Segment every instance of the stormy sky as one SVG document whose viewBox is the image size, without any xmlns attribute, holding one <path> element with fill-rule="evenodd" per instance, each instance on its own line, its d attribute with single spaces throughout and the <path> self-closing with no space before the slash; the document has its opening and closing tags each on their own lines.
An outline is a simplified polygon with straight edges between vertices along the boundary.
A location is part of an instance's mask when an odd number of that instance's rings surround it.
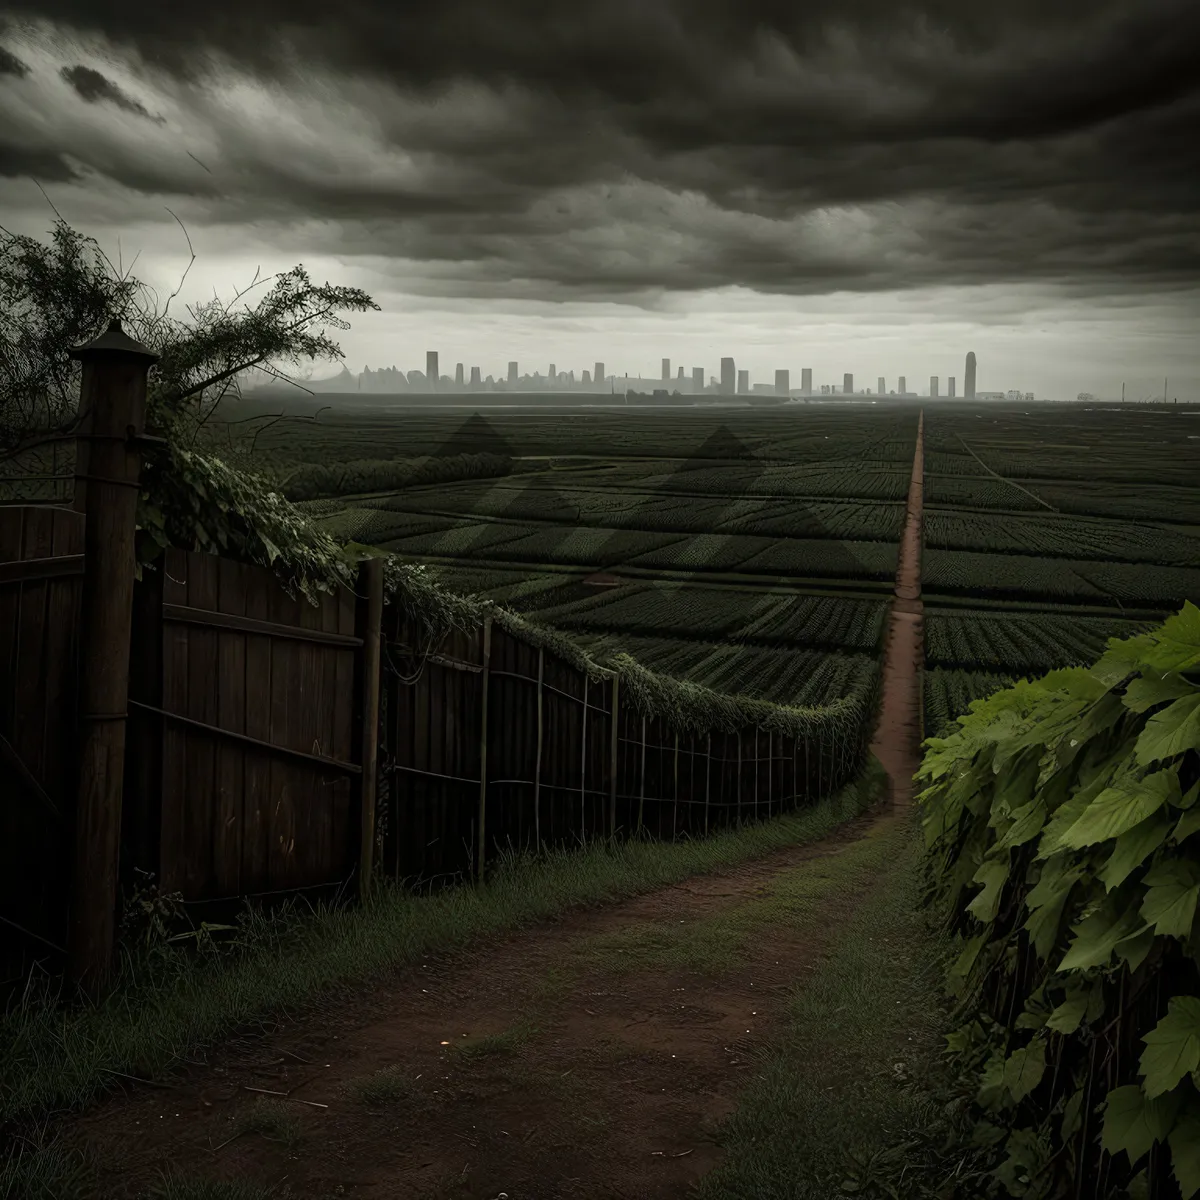
<svg viewBox="0 0 1200 1200">
<path fill-rule="evenodd" d="M 660 358 L 715 374 L 723 353 L 764 383 L 776 367 L 812 367 L 818 383 L 852 370 L 860 386 L 961 375 L 965 351 L 978 353 L 980 389 L 1019 388 L 1062 400 L 1081 390 L 1136 397 L 1157 391 L 1200 400 L 1200 137 L 1200 6 L 1192 0 L 1005 0 L 1005 4 L 879 0 L 341 0 L 218 0 L 180 7 L 157 0 L 0 0 L 0 225 L 44 237 L 58 211 L 166 297 L 190 258 L 178 216 L 198 255 L 179 300 L 228 299 L 255 276 L 304 263 L 315 281 L 364 287 L 382 308 L 333 333 L 350 365 L 423 367 L 426 348 L 501 377 L 507 362 L 580 371 L 600 358 L 614 371 L 657 375 Z"/>
</svg>

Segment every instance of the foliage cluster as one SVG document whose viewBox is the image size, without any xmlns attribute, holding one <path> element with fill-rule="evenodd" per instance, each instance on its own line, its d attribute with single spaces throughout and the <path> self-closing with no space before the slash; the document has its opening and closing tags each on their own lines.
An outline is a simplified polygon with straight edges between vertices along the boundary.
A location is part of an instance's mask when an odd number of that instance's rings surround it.
<svg viewBox="0 0 1200 1200">
<path fill-rule="evenodd" d="M 332 497 L 341 497 L 376 491 L 395 491 L 426 484 L 505 476 L 513 470 L 513 461 L 509 457 L 485 452 L 456 454 L 451 456 L 361 460 L 343 463 L 309 463 L 298 465 L 287 473 L 280 483 L 280 491 L 289 501 L 300 502 Z"/>
<path fill-rule="evenodd" d="M 1200 1194 L 1200 837 L 1200 609 L 1189 603 L 1157 629 L 1120 641 L 1113 639 L 1094 666 L 1063 669 L 976 701 L 951 737 L 930 739 L 918 777 L 928 785 L 918 798 L 929 856 L 930 898 L 943 912 L 962 949 L 948 976 L 962 1023 L 949 1039 L 949 1053 L 973 1099 L 975 1144 L 992 1150 L 991 1194 L 1042 1199 L 1079 1195 L 1074 1182 L 1086 1179 L 1088 1196 L 1190 1197 Z"/>
</svg>

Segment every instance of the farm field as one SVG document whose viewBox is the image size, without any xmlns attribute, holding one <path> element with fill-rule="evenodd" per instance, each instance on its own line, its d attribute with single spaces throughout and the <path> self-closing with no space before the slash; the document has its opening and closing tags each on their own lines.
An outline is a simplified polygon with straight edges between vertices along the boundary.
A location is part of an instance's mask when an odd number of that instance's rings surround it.
<svg viewBox="0 0 1200 1200">
<path fill-rule="evenodd" d="M 975 700 L 1018 678 L 1095 660 L 1110 637 L 1129 637 L 1200 596 L 1200 421 L 1182 412 L 1143 408 L 942 404 L 927 406 L 922 579 L 926 634 L 925 731 L 932 735 Z"/>
<path fill-rule="evenodd" d="M 425 563 L 433 576 L 454 590 L 486 597 L 563 631 L 597 655 L 626 652 L 651 669 L 718 689 L 786 704 L 817 705 L 847 695 L 870 697 L 877 685 L 885 617 L 895 577 L 917 426 L 916 408 L 880 405 L 839 411 L 828 406 L 792 405 L 768 409 L 580 410 L 512 410 L 484 415 L 420 410 L 342 414 L 276 425 L 264 431 L 255 448 L 263 466 L 296 492 L 341 491 L 297 502 L 326 530 Z M 388 475 L 388 455 L 469 464 L 470 477 L 397 487 L 375 486 Z"/>
</svg>

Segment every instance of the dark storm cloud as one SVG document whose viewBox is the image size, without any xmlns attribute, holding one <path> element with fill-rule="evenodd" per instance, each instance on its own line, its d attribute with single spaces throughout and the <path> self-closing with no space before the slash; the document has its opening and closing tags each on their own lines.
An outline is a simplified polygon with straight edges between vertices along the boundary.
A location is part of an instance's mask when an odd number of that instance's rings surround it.
<svg viewBox="0 0 1200 1200">
<path fill-rule="evenodd" d="M 89 103 L 108 102 L 123 110 L 162 124 L 164 118 L 154 116 L 138 101 L 125 95 L 120 88 L 99 72 L 86 66 L 78 65 L 61 69 L 61 75 L 71 86 L 79 97 Z"/>
<path fill-rule="evenodd" d="M 1200 7 L 1191 0 L 1009 0 L 1004 5 L 935 0 L 898 4 L 876 0 L 587 0 L 552 7 L 536 0 L 351 0 L 333 7 L 318 1 L 213 0 L 201 10 L 149 0 L 96 6 L 83 0 L 7 0 L 8 9 L 137 51 L 143 79 L 162 73 L 181 83 L 176 97 L 220 96 L 238 70 L 280 88 L 283 99 L 328 96 L 329 129 L 283 148 L 249 118 L 204 145 L 159 148 L 153 165 L 130 154 L 85 159 L 91 168 L 135 189 L 209 197 L 214 219 L 281 222 L 309 216 L 338 222 L 343 250 L 424 263 L 416 289 L 438 294 L 604 295 L 649 288 L 685 290 L 735 284 L 787 293 L 1019 279 L 1092 280 L 1097 290 L 1193 282 L 1200 278 L 1200 78 Z M 102 74 L 76 66 L 70 79 L 79 95 L 150 115 Z M 355 136 L 332 135 L 338 102 L 349 105 Z M 378 144 L 366 146 L 362 107 Z M 86 146 L 44 147 L 86 157 Z"/>
<path fill-rule="evenodd" d="M 20 78 L 29 74 L 29 67 L 15 55 L 0 44 L 0 75 L 11 75 Z"/>
</svg>

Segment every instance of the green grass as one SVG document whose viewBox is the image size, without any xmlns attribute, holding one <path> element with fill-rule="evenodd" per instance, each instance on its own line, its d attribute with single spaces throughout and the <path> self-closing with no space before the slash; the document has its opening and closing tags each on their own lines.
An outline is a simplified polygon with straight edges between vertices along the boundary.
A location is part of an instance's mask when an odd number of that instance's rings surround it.
<svg viewBox="0 0 1200 1200">
<path fill-rule="evenodd" d="M 281 1142 L 290 1147 L 297 1145 L 302 1139 L 302 1125 L 293 1107 L 284 1100 L 260 1097 L 237 1119 L 236 1130 L 238 1134 L 258 1134 L 271 1140 Z"/>
<path fill-rule="evenodd" d="M 321 909 L 278 937 L 216 961 L 183 960 L 171 972 L 149 975 L 140 967 L 126 967 L 115 989 L 96 1007 L 63 1008 L 29 998 L 0 1021 L 0 1057 L 5 1063 L 5 1087 L 0 1094 L 0 1127 L 57 1108 L 83 1105 L 112 1083 L 113 1072 L 160 1078 L 182 1059 L 272 1012 L 293 1013 L 437 952 L 451 950 L 558 915 L 572 906 L 620 899 L 761 855 L 779 847 L 816 840 L 881 796 L 885 785 L 882 769 L 874 762 L 862 780 L 829 799 L 794 814 L 706 839 L 669 844 L 638 840 L 550 855 L 539 861 L 510 856 L 483 887 L 459 887 L 424 898 L 382 885 L 365 908 Z"/>
<path fill-rule="evenodd" d="M 362 1103 L 375 1107 L 395 1104 L 409 1100 L 417 1095 L 416 1079 L 401 1068 L 392 1066 L 349 1081 L 345 1089 Z"/>
<path fill-rule="evenodd" d="M 931 932 L 919 903 L 921 849 L 914 828 L 902 824 L 880 834 L 865 854 L 878 864 L 878 881 L 840 932 L 837 948 L 814 977 L 797 986 L 789 1001 L 786 1028 L 763 1057 L 761 1070 L 722 1129 L 727 1158 L 700 1183 L 701 1200 L 828 1200 L 850 1182 L 860 1195 L 919 1197 L 938 1193 L 920 1189 L 946 1165 L 928 1148 L 945 1129 L 945 1118 L 933 1098 L 939 1083 L 939 1047 L 945 1019 L 940 986 L 946 944 Z"/>
</svg>

